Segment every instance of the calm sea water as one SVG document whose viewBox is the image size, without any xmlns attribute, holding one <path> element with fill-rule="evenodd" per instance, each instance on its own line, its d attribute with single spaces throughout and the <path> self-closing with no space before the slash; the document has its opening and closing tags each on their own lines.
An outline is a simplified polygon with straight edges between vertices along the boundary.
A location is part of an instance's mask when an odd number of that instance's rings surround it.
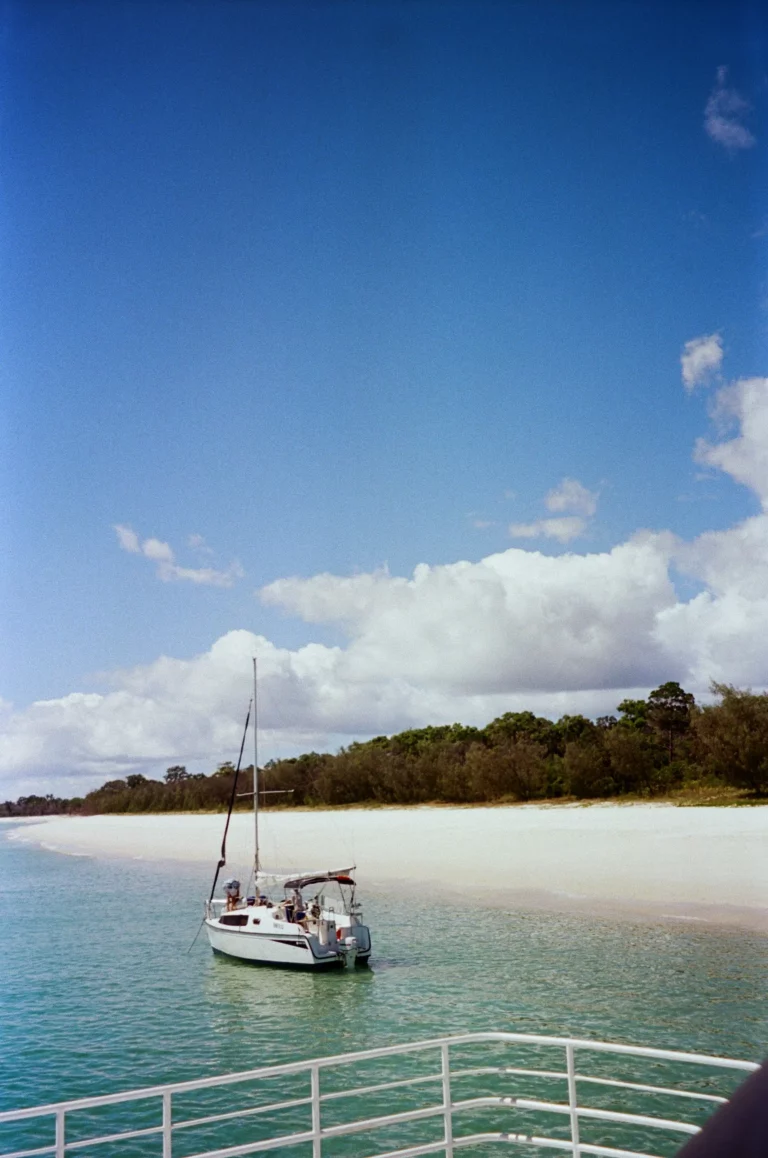
<svg viewBox="0 0 768 1158">
<path fill-rule="evenodd" d="M 0 833 L 0 1108 L 7 1109 L 455 1032 L 494 1029 L 575 1035 L 715 1053 L 758 1060 L 768 1053 L 768 938 L 740 931 L 703 928 L 692 922 L 656 924 L 493 908 L 474 902 L 461 911 L 423 895 L 393 899 L 373 890 L 363 900 L 374 938 L 372 969 L 317 975 L 256 969 L 212 955 L 203 932 L 191 951 L 211 873 L 197 864 L 98 859 L 60 855 L 8 840 L 6 826 Z M 13 1143 L 6 1130 L 0 1141 L 0 1152 Z M 333 1154 L 357 1154 L 340 1143 Z"/>
</svg>

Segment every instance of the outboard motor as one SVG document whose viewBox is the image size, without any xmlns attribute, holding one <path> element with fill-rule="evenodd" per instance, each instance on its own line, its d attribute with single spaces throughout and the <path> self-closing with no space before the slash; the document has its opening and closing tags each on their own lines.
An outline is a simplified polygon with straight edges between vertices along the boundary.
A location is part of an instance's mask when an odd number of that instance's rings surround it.
<svg viewBox="0 0 768 1158">
<path fill-rule="evenodd" d="M 348 935 L 344 937 L 339 946 L 341 948 L 344 955 L 345 964 L 348 966 L 354 966 L 358 952 L 358 943 L 356 937 Z"/>
</svg>

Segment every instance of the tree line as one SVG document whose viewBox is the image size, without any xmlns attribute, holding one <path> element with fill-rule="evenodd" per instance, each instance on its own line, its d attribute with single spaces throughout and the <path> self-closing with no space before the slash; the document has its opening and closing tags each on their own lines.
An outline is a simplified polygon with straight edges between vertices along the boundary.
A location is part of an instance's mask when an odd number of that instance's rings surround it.
<svg viewBox="0 0 768 1158">
<path fill-rule="evenodd" d="M 582 715 L 565 715 L 555 722 L 528 711 L 504 713 L 481 729 L 458 724 L 419 728 L 348 745 L 335 754 L 311 752 L 297 757 L 270 761 L 258 772 L 263 806 L 330 806 L 362 804 L 474 803 L 572 798 L 653 797 L 685 786 L 720 785 L 744 789 L 757 796 L 768 795 L 768 693 L 754 693 L 723 684 L 712 684 L 716 702 L 702 706 L 676 682 L 670 681 L 653 690 L 647 699 L 627 699 L 618 704 L 617 714 L 592 720 Z M 233 792 L 235 767 L 226 761 L 209 774 L 190 774 L 182 764 L 170 767 L 161 781 L 137 773 L 108 782 L 80 799 L 28 796 L 0 806 L 0 816 L 225 810 Z M 236 808 L 252 807 L 253 765 L 239 772 Z"/>
</svg>

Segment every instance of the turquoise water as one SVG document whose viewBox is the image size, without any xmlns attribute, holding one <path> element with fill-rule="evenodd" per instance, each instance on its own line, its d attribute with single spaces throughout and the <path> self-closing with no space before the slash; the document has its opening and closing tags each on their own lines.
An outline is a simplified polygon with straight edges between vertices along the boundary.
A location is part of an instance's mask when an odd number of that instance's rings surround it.
<svg viewBox="0 0 768 1158">
<path fill-rule="evenodd" d="M 363 899 L 375 940 L 371 969 L 317 976 L 253 968 L 212 955 L 203 932 L 190 953 L 211 873 L 202 865 L 70 857 L 6 840 L 0 833 L 0 1108 L 7 1109 L 456 1032 L 487 1029 L 565 1034 L 700 1051 L 758 1060 L 768 1051 L 768 938 L 739 931 L 698 927 L 692 923 L 657 924 L 488 908 L 472 901 L 463 912 L 419 896 L 393 901 L 373 889 Z M 338 1141 L 333 1155 L 372 1153 Z M 0 1153 L 14 1142 L 7 1129 L 0 1137 Z M 158 1153 L 147 1145 L 131 1154 Z"/>
</svg>

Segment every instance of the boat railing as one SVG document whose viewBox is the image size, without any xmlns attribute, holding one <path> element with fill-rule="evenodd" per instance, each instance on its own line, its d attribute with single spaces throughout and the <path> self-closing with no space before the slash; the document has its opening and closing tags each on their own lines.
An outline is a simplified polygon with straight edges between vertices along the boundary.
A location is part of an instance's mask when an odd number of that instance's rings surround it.
<svg viewBox="0 0 768 1158">
<path fill-rule="evenodd" d="M 571 1155 L 610 1158 L 665 1158 L 696 1132 L 713 1108 L 726 1101 L 735 1079 L 758 1068 L 755 1062 L 691 1053 L 583 1039 L 494 1031 L 438 1038 L 253 1069 L 246 1071 L 0 1113 L 0 1158 L 66 1158 L 84 1151 L 88 1156 L 155 1155 L 170 1158 L 227 1158 L 269 1152 L 316 1158 L 412 1158 L 439 1153 L 451 1158 L 461 1148 L 485 1154 L 491 1146 L 535 1147 Z"/>
</svg>

